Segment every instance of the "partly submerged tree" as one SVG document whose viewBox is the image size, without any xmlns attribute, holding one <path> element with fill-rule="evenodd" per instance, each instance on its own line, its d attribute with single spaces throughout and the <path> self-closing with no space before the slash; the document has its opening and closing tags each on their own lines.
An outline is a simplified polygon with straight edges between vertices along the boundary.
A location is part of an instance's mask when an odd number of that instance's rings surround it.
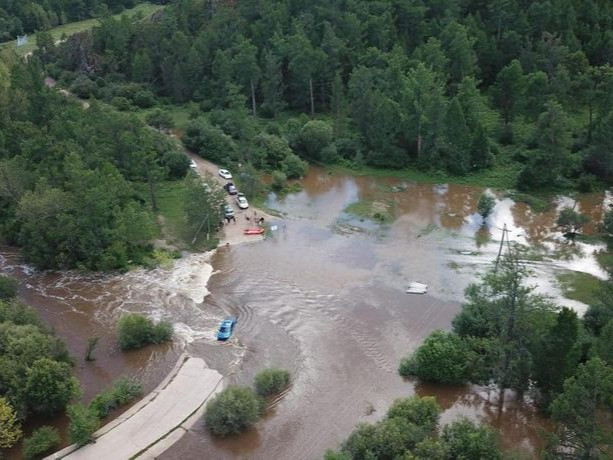
<svg viewBox="0 0 613 460">
<path fill-rule="evenodd" d="M 557 226 L 563 233 L 565 237 L 572 239 L 579 233 L 580 233 L 584 225 L 590 221 L 589 217 L 576 211 L 569 207 L 565 207 L 560 213 L 557 220 Z"/>
<path fill-rule="evenodd" d="M 494 208 L 496 204 L 496 198 L 491 194 L 485 191 L 481 196 L 478 203 L 477 208 L 479 214 L 484 220 L 490 215 Z"/>
</svg>

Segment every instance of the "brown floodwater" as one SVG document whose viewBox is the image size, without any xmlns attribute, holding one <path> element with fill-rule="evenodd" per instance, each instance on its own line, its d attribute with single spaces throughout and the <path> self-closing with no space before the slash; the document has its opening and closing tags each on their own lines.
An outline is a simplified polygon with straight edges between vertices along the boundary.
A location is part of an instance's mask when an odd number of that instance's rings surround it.
<svg viewBox="0 0 613 460">
<path fill-rule="evenodd" d="M 557 211 L 570 201 L 560 197 L 550 212 L 539 214 L 502 196 L 485 226 L 475 210 L 482 189 L 453 185 L 431 185 L 328 173 L 312 167 L 301 192 L 282 197 L 271 195 L 267 206 L 284 214 L 272 236 L 261 243 L 222 248 L 212 255 L 189 254 L 169 269 L 138 270 L 122 275 L 88 275 L 71 272 L 36 272 L 21 264 L 17 250 L 0 247 L 0 272 L 18 277 L 21 295 L 66 342 L 76 361 L 75 372 L 83 383 L 86 401 L 120 375 L 130 375 L 142 380 L 148 392 L 160 381 L 183 350 L 202 358 L 226 376 L 226 383 L 250 385 L 256 373 L 269 365 L 290 369 L 294 382 L 289 392 L 269 410 L 265 419 L 245 435 L 223 440 L 211 437 L 200 422 L 161 457 L 166 459 L 215 458 L 320 459 L 328 448 L 337 448 L 359 422 L 379 421 L 394 399 L 414 395 L 435 395 L 444 411 L 443 424 L 461 415 L 498 428 L 505 446 L 535 453 L 541 445 L 540 431 L 549 426 L 529 402 L 479 386 L 452 387 L 429 385 L 401 378 L 397 372 L 398 362 L 435 329 L 449 329 L 451 320 L 459 310 L 464 288 L 484 271 L 497 254 L 502 227 L 506 224 L 510 238 L 540 255 L 526 258 L 538 289 L 581 311 L 584 305 L 561 298 L 554 277 L 561 270 L 576 270 L 606 277 L 593 256 L 601 246 L 565 243 L 554 230 Z M 128 311 L 144 313 L 156 319 L 170 319 L 178 336 L 171 346 L 147 348 L 133 353 L 121 353 L 116 343 L 115 324 L 121 314 Z M 599 220 L 610 200 L 607 193 L 582 195 L 575 207 Z M 345 208 L 359 200 L 372 202 L 376 211 L 391 218 L 388 224 L 380 224 L 348 214 Z M 215 331 L 221 319 L 230 313 L 239 317 L 235 338 L 225 345 L 215 341 Z M 101 336 L 94 363 L 85 363 L 83 356 L 88 337 Z M 412 296 L 404 293 L 408 283 L 415 280 L 429 284 L 428 295 Z"/>
</svg>

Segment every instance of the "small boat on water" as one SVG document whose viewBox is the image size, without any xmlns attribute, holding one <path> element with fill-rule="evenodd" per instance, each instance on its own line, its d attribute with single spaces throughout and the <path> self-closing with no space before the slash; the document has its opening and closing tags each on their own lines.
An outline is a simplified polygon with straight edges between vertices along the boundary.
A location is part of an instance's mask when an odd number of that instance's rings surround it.
<svg viewBox="0 0 613 460">
<path fill-rule="evenodd" d="M 248 228 L 244 230 L 244 234 L 247 235 L 260 235 L 264 233 L 265 231 L 265 229 L 260 227 L 257 227 L 253 228 Z"/>
</svg>

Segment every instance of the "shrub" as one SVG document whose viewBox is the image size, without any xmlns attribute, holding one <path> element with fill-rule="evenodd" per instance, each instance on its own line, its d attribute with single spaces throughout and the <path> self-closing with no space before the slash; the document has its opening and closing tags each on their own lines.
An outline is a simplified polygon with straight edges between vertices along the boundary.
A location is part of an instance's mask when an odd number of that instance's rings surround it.
<svg viewBox="0 0 613 460">
<path fill-rule="evenodd" d="M 0 276 L 0 300 L 7 300 L 17 297 L 18 287 L 17 281 L 11 278 L 3 276 Z"/>
<path fill-rule="evenodd" d="M 149 108 L 154 106 L 156 102 L 155 96 L 151 91 L 147 90 L 141 90 L 135 93 L 132 100 L 135 105 L 141 108 Z"/>
<path fill-rule="evenodd" d="M 41 413 L 52 414 L 65 408 L 72 398 L 79 393 L 79 382 L 72 375 L 71 367 L 66 363 L 58 362 L 48 358 L 40 358 L 34 362 L 32 366 L 27 370 L 27 376 L 25 384 L 25 391 L 28 405 L 34 410 Z"/>
<path fill-rule="evenodd" d="M 186 128 L 184 137 L 183 139 L 186 147 L 201 156 L 215 162 L 225 162 L 236 157 L 238 150 L 235 141 L 220 129 L 211 125 L 204 120 L 197 119 L 190 122 Z"/>
<path fill-rule="evenodd" d="M 255 378 L 255 388 L 257 393 L 261 396 L 266 397 L 281 393 L 285 389 L 288 387 L 291 381 L 291 376 L 289 371 L 276 368 L 269 368 L 259 373 Z"/>
<path fill-rule="evenodd" d="M 468 459 L 489 459 L 494 460 L 502 458 L 502 452 L 499 446 L 499 441 L 497 433 L 491 428 L 478 426 L 468 419 L 460 419 L 446 426 L 443 430 L 442 439 L 447 446 L 449 453 L 449 458 Z"/>
<path fill-rule="evenodd" d="M 168 150 L 162 155 L 161 162 L 166 168 L 168 172 L 168 179 L 174 180 L 183 178 L 189 170 L 190 164 L 190 158 L 182 151 L 171 149 L 173 150 Z"/>
<path fill-rule="evenodd" d="M 613 210 L 608 210 L 605 214 L 603 225 L 604 230 L 607 234 L 612 235 L 613 235 Z"/>
<path fill-rule="evenodd" d="M 578 180 L 578 190 L 583 193 L 587 193 L 592 192 L 597 185 L 597 180 L 595 176 L 591 174 L 581 174 Z"/>
<path fill-rule="evenodd" d="M 277 169 L 282 168 L 285 160 L 293 154 L 293 153 L 286 139 L 276 135 L 264 133 L 260 133 L 254 140 L 257 156 L 261 162 L 260 167 L 267 169 Z"/>
<path fill-rule="evenodd" d="M 15 411 L 11 405 L 7 402 L 5 398 L 0 397 L 0 449 L 5 448 L 9 448 L 16 444 L 22 435 L 22 432 Z"/>
<path fill-rule="evenodd" d="M 450 384 L 458 384 L 463 383 L 467 380 L 474 357 L 469 347 L 458 335 L 438 330 L 431 334 L 410 358 L 406 358 L 401 362 L 400 371 L 401 375 L 414 375 L 425 381 L 431 381 Z"/>
<path fill-rule="evenodd" d="M 286 175 L 288 179 L 298 179 L 302 177 L 307 173 L 308 163 L 301 159 L 296 155 L 294 153 L 290 153 L 282 162 L 281 166 L 283 171 Z"/>
<path fill-rule="evenodd" d="M 93 81 L 88 78 L 84 76 L 79 76 L 75 80 L 70 87 L 70 91 L 78 97 L 84 99 L 88 99 L 94 95 L 97 89 L 96 85 Z"/>
<path fill-rule="evenodd" d="M 158 129 L 164 129 L 168 130 L 174 127 L 174 121 L 172 116 L 169 112 L 165 112 L 159 109 L 151 113 L 146 116 L 146 121 L 149 125 Z"/>
<path fill-rule="evenodd" d="M 260 418 L 263 406 L 262 402 L 255 392 L 249 388 L 235 386 L 231 386 L 216 396 L 208 403 L 205 415 L 205 423 L 208 429 L 215 434 L 222 436 L 241 433 L 256 423 Z"/>
<path fill-rule="evenodd" d="M 565 235 L 572 236 L 580 232 L 583 226 L 590 220 L 588 216 L 577 212 L 572 208 L 566 207 L 561 211 L 557 220 L 557 225 Z"/>
<path fill-rule="evenodd" d="M 107 416 L 112 410 L 128 403 L 137 397 L 142 393 L 142 386 L 138 383 L 133 381 L 126 377 L 122 377 L 113 383 L 112 387 L 98 394 L 91 402 L 89 408 L 91 412 L 101 419 Z"/>
<path fill-rule="evenodd" d="M 287 177 L 284 172 L 278 171 L 274 171 L 272 175 L 273 177 L 273 181 L 271 185 L 272 189 L 279 192 L 282 191 L 286 187 L 287 183 Z"/>
<path fill-rule="evenodd" d="M 16 325 L 27 325 L 29 324 L 39 326 L 40 322 L 36 313 L 34 310 L 24 305 L 15 299 L 11 300 L 6 300 L 4 301 L 0 299 L 0 322 L 10 322 Z"/>
<path fill-rule="evenodd" d="M 494 208 L 496 203 L 496 198 L 487 192 L 482 194 L 478 203 L 478 212 L 484 220 L 490 215 Z"/>
<path fill-rule="evenodd" d="M 68 430 L 71 441 L 80 446 L 85 445 L 92 441 L 93 437 L 92 436 L 99 426 L 99 420 L 95 413 L 89 410 L 82 404 L 74 404 L 69 406 L 67 412 L 70 422 Z"/>
<path fill-rule="evenodd" d="M 131 106 L 130 102 L 126 97 L 120 96 L 119 96 L 112 98 L 111 103 L 117 110 L 122 111 L 126 111 L 130 110 Z"/>
<path fill-rule="evenodd" d="M 119 344 L 123 350 L 140 348 L 149 344 L 159 344 L 172 339 L 172 326 L 170 323 L 163 321 L 157 324 L 152 321 L 141 314 L 127 314 L 122 317 L 119 322 Z"/>
<path fill-rule="evenodd" d="M 319 120 L 314 120 L 306 123 L 300 132 L 300 140 L 306 151 L 312 158 L 320 159 L 321 157 L 322 150 L 332 142 L 333 134 L 332 126 L 327 122 Z"/>
<path fill-rule="evenodd" d="M 436 431 L 441 410 L 434 397 L 414 397 L 395 400 L 387 414 L 388 418 L 401 418 L 424 429 L 433 433 Z"/>
<path fill-rule="evenodd" d="M 172 324 L 167 321 L 160 321 L 159 323 L 155 324 L 152 330 L 151 339 L 151 343 L 155 344 L 159 344 L 172 340 L 173 330 Z"/>
<path fill-rule="evenodd" d="M 34 431 L 31 436 L 25 439 L 23 453 L 26 460 L 33 459 L 42 457 L 56 449 L 60 444 L 61 440 L 58 430 L 50 426 L 43 426 Z"/>
</svg>

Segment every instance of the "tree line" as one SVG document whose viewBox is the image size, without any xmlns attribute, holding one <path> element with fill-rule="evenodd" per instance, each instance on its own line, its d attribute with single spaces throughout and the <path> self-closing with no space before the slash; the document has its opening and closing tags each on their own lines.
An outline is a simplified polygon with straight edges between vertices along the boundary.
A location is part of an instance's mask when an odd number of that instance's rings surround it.
<svg viewBox="0 0 613 460">
<path fill-rule="evenodd" d="M 0 6 L 0 42 L 11 40 L 19 35 L 42 31 L 61 25 L 94 17 L 102 17 L 109 14 L 121 13 L 124 9 L 131 8 L 143 1 L 139 0 L 5 0 Z M 167 0 L 153 0 L 152 3 L 165 3 Z"/>
<path fill-rule="evenodd" d="M 527 270 L 519 261 L 519 255 L 514 249 L 486 274 L 482 282 L 469 286 L 466 291 L 466 301 L 460 313 L 454 318 L 452 332 L 438 331 L 433 332 L 416 351 L 401 362 L 400 373 L 404 375 L 414 375 L 423 380 L 449 384 L 460 384 L 468 382 L 485 385 L 496 385 L 500 390 L 511 389 L 522 395 L 528 394 L 558 425 L 548 440 L 545 458 L 580 458 L 585 459 L 608 458 L 613 454 L 611 419 L 613 412 L 613 283 L 607 282 L 602 286 L 598 302 L 590 306 L 582 319 L 571 309 L 558 307 L 545 297 L 534 293 L 534 287 L 526 284 Z"/>
<path fill-rule="evenodd" d="M 158 233 L 153 212 L 156 204 L 156 184 L 163 180 L 173 180 L 184 177 L 189 167 L 189 159 L 172 141 L 132 116 L 119 113 L 96 104 L 85 110 L 79 104 L 43 85 L 43 71 L 36 59 L 25 63 L 7 54 L 0 61 L 0 188 L 0 233 L 5 242 L 23 248 L 23 257 L 39 268 L 80 268 L 94 270 L 119 269 L 145 263 L 151 258 L 152 248 L 148 242 Z"/>
<path fill-rule="evenodd" d="M 72 37 L 47 59 L 51 72 L 99 97 L 134 83 L 163 100 L 178 103 L 193 101 L 209 123 L 239 143 L 237 154 L 229 144 L 230 156 L 240 156 L 242 161 L 259 161 L 254 142 L 263 130 L 259 124 L 245 119 L 250 114 L 277 120 L 266 127 L 264 133 L 284 139 L 294 151 L 316 160 L 388 167 L 414 166 L 460 175 L 495 166 L 514 170 L 519 188 L 534 189 L 578 185 L 589 190 L 597 177 L 609 182 L 613 169 L 608 133 L 613 125 L 611 97 L 613 84 L 613 36 L 609 28 L 613 19 L 613 4 L 600 0 L 498 0 L 491 2 L 472 0 L 442 0 L 434 3 L 421 0 L 313 0 L 248 0 L 237 2 L 213 2 L 206 0 L 176 0 L 152 21 L 138 23 L 108 18 L 95 30 Z M 326 126 L 315 134 L 324 138 L 323 148 L 310 149 L 296 136 L 313 116 Z"/>
</svg>

